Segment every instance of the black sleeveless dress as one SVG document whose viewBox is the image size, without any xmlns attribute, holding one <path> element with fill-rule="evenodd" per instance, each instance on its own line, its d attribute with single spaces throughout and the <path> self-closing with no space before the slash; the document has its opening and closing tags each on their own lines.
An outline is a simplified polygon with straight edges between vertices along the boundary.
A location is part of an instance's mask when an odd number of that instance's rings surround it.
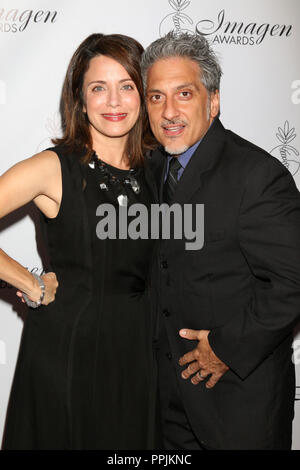
<svg viewBox="0 0 300 470">
<path fill-rule="evenodd" d="M 152 347 L 152 329 L 150 311 L 150 301 L 147 284 L 154 243 L 151 239 L 116 238 L 101 240 L 96 233 L 96 228 L 102 218 L 95 214 L 101 204 L 110 204 L 114 209 L 118 221 L 119 205 L 115 193 L 110 189 L 99 189 L 99 172 L 90 166 L 78 170 L 80 153 L 72 157 L 59 147 L 54 148 L 61 161 L 63 184 L 63 198 L 58 218 L 49 220 L 42 216 L 42 227 L 49 248 L 53 271 L 57 273 L 59 285 L 55 302 L 29 311 L 24 328 L 8 411 L 3 444 L 3 449 L 154 449 L 159 436 L 156 415 L 156 378 Z M 148 184 L 144 168 L 140 168 L 135 176 L 142 190 L 137 194 L 128 186 L 129 204 L 139 203 L 148 208 L 153 201 L 153 188 Z M 127 171 L 108 166 L 109 172 L 121 181 L 127 175 Z M 90 256 L 85 255 L 87 240 L 90 244 Z M 81 228 L 85 216 L 85 231 Z"/>
</svg>

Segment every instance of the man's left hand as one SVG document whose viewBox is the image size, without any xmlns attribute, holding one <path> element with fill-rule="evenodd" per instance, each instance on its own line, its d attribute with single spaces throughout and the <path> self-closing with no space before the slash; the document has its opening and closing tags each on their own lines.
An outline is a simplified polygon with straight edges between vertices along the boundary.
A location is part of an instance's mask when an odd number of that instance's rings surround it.
<svg viewBox="0 0 300 470">
<path fill-rule="evenodd" d="M 219 380 L 227 371 L 230 368 L 216 356 L 209 343 L 208 338 L 209 330 L 200 330 L 182 329 L 179 333 L 182 338 L 193 340 L 198 340 L 198 344 L 196 348 L 183 356 L 179 360 L 179 364 L 182 366 L 189 364 L 189 365 L 182 373 L 182 378 L 187 379 L 192 375 L 191 382 L 195 385 L 206 379 L 210 374 L 210 378 L 206 381 L 206 388 L 213 388 Z"/>
</svg>

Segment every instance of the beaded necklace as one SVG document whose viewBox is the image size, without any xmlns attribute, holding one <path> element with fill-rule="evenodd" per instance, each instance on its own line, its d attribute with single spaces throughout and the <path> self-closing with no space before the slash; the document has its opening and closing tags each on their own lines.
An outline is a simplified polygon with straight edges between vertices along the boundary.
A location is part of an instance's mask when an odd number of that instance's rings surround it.
<svg viewBox="0 0 300 470">
<path fill-rule="evenodd" d="M 111 188 L 116 195 L 119 205 L 124 206 L 128 205 L 128 193 L 127 189 L 132 190 L 135 194 L 139 194 L 141 189 L 138 181 L 136 178 L 137 170 L 133 168 L 129 169 L 125 177 L 118 177 L 111 172 L 109 165 L 100 159 L 95 152 L 92 156 L 91 161 L 89 164 L 90 168 L 98 170 L 99 174 L 99 186 L 102 191 L 107 191 Z"/>
</svg>

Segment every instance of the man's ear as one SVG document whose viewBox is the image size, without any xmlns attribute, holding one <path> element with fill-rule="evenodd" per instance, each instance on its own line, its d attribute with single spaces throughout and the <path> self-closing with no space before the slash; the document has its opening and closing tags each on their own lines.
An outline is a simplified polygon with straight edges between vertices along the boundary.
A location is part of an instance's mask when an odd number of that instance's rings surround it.
<svg viewBox="0 0 300 470">
<path fill-rule="evenodd" d="M 213 119 L 218 116 L 220 109 L 220 99 L 219 90 L 214 91 L 216 92 L 211 92 L 210 99 L 210 114 Z"/>
</svg>

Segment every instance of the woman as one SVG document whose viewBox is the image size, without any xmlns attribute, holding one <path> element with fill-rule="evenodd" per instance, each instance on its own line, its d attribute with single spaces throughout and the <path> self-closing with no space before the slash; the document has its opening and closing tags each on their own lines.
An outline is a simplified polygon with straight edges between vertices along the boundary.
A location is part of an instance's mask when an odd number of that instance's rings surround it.
<svg viewBox="0 0 300 470">
<path fill-rule="evenodd" d="M 86 39 L 75 52 L 68 68 L 62 95 L 62 104 L 65 130 L 62 138 L 55 141 L 56 146 L 17 164 L 1 177 L 0 186 L 1 216 L 33 200 L 40 210 L 42 228 L 49 251 L 52 272 L 36 278 L 2 251 L 0 278 L 15 286 L 26 301 L 41 302 L 41 307 L 29 310 L 25 323 L 9 405 L 3 449 L 154 449 L 156 436 L 154 371 L 151 348 L 151 327 L 147 289 L 147 279 L 154 243 L 151 239 L 106 238 L 99 228 L 100 217 L 97 207 L 107 203 L 119 213 L 125 207 L 137 202 L 149 207 L 154 200 L 155 188 L 142 155 L 150 145 L 139 64 L 143 49 L 139 43 L 127 36 L 94 34 Z"/>
</svg>

